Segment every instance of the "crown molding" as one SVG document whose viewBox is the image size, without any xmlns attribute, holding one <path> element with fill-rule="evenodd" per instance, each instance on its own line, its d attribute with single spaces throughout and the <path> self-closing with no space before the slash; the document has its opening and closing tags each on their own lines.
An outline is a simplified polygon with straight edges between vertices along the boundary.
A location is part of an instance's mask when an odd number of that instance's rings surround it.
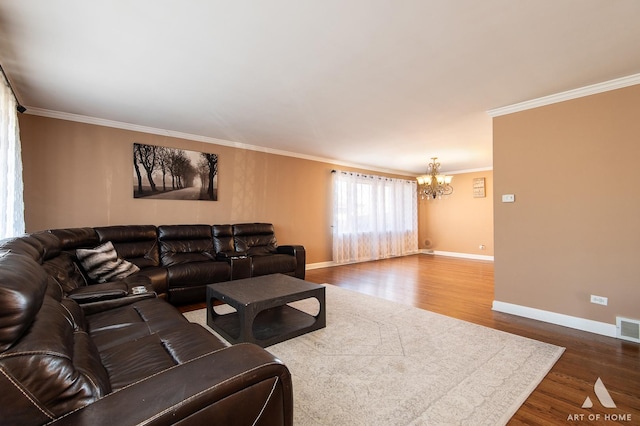
<svg viewBox="0 0 640 426">
<path fill-rule="evenodd" d="M 452 171 L 444 171 L 440 172 L 443 174 L 450 175 L 455 175 L 473 173 L 489 171 L 493 171 L 493 166 L 488 166 L 490 167 L 477 168 Z M 425 174 L 426 173 L 420 173 L 422 174 L 418 174 L 414 175 L 416 178 Z"/>
<path fill-rule="evenodd" d="M 477 172 L 492 171 L 493 167 L 491 166 L 487 167 L 470 169 L 461 170 L 446 172 L 446 174 L 454 175 L 459 174 L 475 173 Z"/>
<path fill-rule="evenodd" d="M 405 171 L 380 168 L 372 166 L 347 162 L 331 159 L 253 145 L 210 137 L 156 128 L 94 117 L 27 106 L 26 114 L 101 126 L 177 138 L 254 151 L 326 163 L 333 165 L 361 169 L 383 173 L 405 176 L 412 176 L 412 174 Z"/>
<path fill-rule="evenodd" d="M 640 83 L 640 73 L 632 75 L 567 91 L 539 98 L 489 110 L 487 112 L 490 117 L 496 117 L 552 104 L 587 96 L 635 85 Z"/>
</svg>

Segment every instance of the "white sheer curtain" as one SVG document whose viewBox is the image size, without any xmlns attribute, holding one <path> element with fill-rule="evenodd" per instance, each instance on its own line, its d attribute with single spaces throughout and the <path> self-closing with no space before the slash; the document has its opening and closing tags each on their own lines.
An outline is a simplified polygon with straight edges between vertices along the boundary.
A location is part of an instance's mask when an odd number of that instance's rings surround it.
<svg viewBox="0 0 640 426">
<path fill-rule="evenodd" d="M 417 182 L 340 171 L 336 171 L 332 173 L 333 187 L 333 260 L 337 263 L 345 263 L 365 261 L 409 254 L 418 251 L 417 202 Z"/>
<path fill-rule="evenodd" d="M 19 135 L 19 128 L 16 108 L 17 104 L 4 76 L 0 72 L 0 239 L 23 234 L 25 230 L 21 150 Z"/>
</svg>

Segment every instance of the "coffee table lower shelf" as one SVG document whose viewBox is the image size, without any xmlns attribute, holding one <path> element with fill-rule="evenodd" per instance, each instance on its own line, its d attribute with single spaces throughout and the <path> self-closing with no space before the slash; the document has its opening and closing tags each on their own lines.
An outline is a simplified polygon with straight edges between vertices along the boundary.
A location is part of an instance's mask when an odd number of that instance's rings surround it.
<svg viewBox="0 0 640 426">
<path fill-rule="evenodd" d="M 254 343 L 266 346 L 265 341 L 270 345 L 307 333 L 311 328 L 317 322 L 315 317 L 290 306 L 286 305 L 265 310 L 259 313 L 253 321 L 251 333 L 254 339 L 240 339 L 241 333 L 240 317 L 237 312 L 218 316 L 213 319 L 212 324 L 214 329 L 230 342 L 235 342 L 251 340 L 255 339 Z"/>
<path fill-rule="evenodd" d="M 326 327 L 325 300 L 325 287 L 285 275 L 276 274 L 266 276 L 207 285 L 207 324 L 224 338 L 231 343 L 249 342 L 265 347 Z M 286 304 L 306 299 L 317 299 L 319 308 L 316 316 Z M 228 313 L 220 313 L 215 310 L 218 303 L 228 304 L 235 311 Z"/>
</svg>

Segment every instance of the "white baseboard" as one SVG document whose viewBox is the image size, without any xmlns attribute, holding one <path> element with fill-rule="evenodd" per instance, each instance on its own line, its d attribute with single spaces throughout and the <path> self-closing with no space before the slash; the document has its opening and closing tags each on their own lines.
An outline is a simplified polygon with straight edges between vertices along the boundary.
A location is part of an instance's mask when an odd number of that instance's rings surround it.
<svg viewBox="0 0 640 426">
<path fill-rule="evenodd" d="M 328 262 L 320 262 L 311 264 L 307 264 L 305 268 L 306 270 L 310 270 L 324 268 L 328 267 L 337 266 L 336 262 L 330 261 L 326 261 Z"/>
<path fill-rule="evenodd" d="M 510 303 L 494 300 L 492 308 L 495 311 L 514 315 L 580 330 L 610 337 L 616 337 L 616 324 L 610 324 L 578 317 L 571 316 Z"/>
<path fill-rule="evenodd" d="M 484 260 L 493 261 L 495 257 L 491 256 L 480 255 L 461 253 L 441 251 L 436 251 L 428 249 L 421 249 L 417 252 L 421 254 L 437 255 L 470 259 L 479 260 Z M 319 262 L 306 265 L 305 269 L 308 270 L 319 269 L 323 268 L 349 264 L 350 263 L 345 263 L 339 264 L 332 261 L 328 261 L 324 262 Z M 358 262 L 351 262 L 354 263 L 360 263 Z"/>
<path fill-rule="evenodd" d="M 429 250 L 424 252 L 428 253 L 426 254 L 431 254 L 443 256 L 462 258 L 468 259 L 494 261 L 494 256 L 484 255 L 471 254 L 467 253 L 452 252 L 444 251 L 433 250 Z"/>
</svg>

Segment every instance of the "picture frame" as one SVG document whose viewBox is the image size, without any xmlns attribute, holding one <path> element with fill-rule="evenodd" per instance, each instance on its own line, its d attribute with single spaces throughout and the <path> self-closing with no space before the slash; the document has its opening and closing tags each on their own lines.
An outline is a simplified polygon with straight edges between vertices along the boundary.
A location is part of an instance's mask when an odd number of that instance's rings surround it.
<svg viewBox="0 0 640 426">
<path fill-rule="evenodd" d="M 218 201 L 218 158 L 217 154 L 145 144 L 133 142 L 133 197 L 137 199 L 199 200 L 204 201 Z"/>
<path fill-rule="evenodd" d="M 483 177 L 479 178 L 474 178 L 473 181 L 473 194 L 474 198 L 482 198 L 486 197 L 485 184 L 485 179 L 486 178 Z"/>
</svg>

